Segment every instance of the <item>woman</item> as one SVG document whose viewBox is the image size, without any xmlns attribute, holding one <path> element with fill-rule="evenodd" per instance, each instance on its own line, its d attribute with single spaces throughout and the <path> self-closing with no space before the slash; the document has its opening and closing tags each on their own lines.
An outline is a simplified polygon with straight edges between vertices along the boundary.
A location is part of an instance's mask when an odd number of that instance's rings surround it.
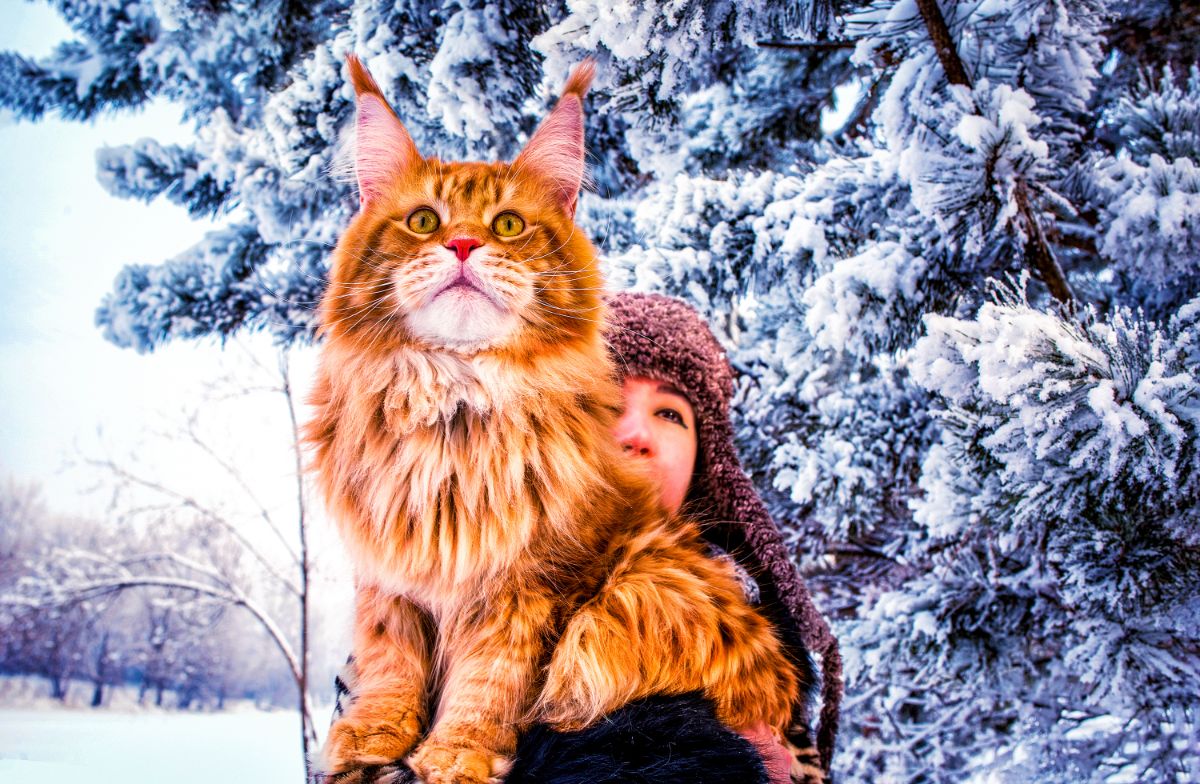
<svg viewBox="0 0 1200 784">
<path fill-rule="evenodd" d="M 632 459 L 646 461 L 650 473 L 660 484 L 664 507 L 691 515 L 700 522 L 714 556 L 733 560 L 749 597 L 773 623 L 806 685 L 814 682 L 810 652 L 822 655 L 822 706 L 815 747 L 811 740 L 810 693 L 804 693 L 794 709 L 788 749 L 778 743 L 764 727 L 726 728 L 716 720 L 712 706 L 698 694 L 651 698 L 630 703 L 590 729 L 562 734 L 537 725 L 521 738 L 507 784 L 600 784 L 606 782 L 713 782 L 781 783 L 790 779 L 819 782 L 829 770 L 841 696 L 841 661 L 837 644 L 788 556 L 781 536 L 741 466 L 734 446 L 729 407 L 733 386 L 733 374 L 723 350 L 695 311 L 680 301 L 657 295 L 621 293 L 609 299 L 609 346 L 624 385 L 625 407 L 613 433 Z M 327 784 L 399 784 L 413 779 L 400 765 L 333 776 Z M 349 676 L 338 679 L 339 707 L 354 688 Z"/>
</svg>

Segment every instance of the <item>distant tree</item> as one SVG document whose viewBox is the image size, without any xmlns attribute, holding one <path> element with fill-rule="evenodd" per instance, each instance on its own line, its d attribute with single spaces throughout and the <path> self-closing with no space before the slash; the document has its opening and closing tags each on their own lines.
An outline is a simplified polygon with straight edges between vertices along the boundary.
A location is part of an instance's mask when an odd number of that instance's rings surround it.
<svg viewBox="0 0 1200 784">
<path fill-rule="evenodd" d="M 0 570 L 0 671 L 9 674 L 38 675 L 48 680 L 51 698 L 66 701 L 72 678 L 87 675 L 88 664 L 96 664 L 92 649 L 110 602 L 104 599 L 63 605 L 40 607 L 23 600 L 22 594 L 32 580 L 55 581 L 65 574 L 58 557 L 68 543 L 89 538 L 91 546 L 95 544 L 94 534 L 76 521 L 57 518 L 45 507 L 37 485 L 20 485 L 9 479 L 0 491 L 0 563 L 4 568 Z"/>
<path fill-rule="evenodd" d="M 31 483 L 19 483 L 7 476 L 0 484 L 0 596 L 11 593 L 19 576 L 23 571 L 28 553 L 42 545 L 48 533 L 43 523 L 48 516 L 39 486 Z M 22 620 L 15 609 L 0 603 L 0 662 L 7 672 L 22 655 L 25 645 Z"/>
<path fill-rule="evenodd" d="M 202 698 L 223 701 L 238 666 L 226 653 L 244 646 L 222 644 L 219 633 L 225 610 L 239 609 L 252 617 L 254 628 L 282 657 L 297 695 L 305 754 L 316 736 L 307 688 L 308 675 L 310 558 L 307 551 L 308 525 L 307 500 L 300 468 L 294 402 L 286 353 L 280 353 L 277 368 L 257 366 L 258 377 L 214 380 L 207 407 L 216 408 L 218 394 L 238 400 L 262 391 L 277 396 L 288 429 L 279 442 L 291 464 L 297 494 L 290 508 L 267 507 L 236 462 L 206 439 L 196 411 L 188 417 L 180 432 L 166 434 L 178 445 L 191 445 L 197 460 L 210 462 L 217 472 L 223 473 L 232 492 L 242 494 L 237 506 L 187 491 L 184 477 L 164 478 L 152 467 L 110 457 L 89 460 L 92 467 L 106 473 L 119 500 L 120 525 L 79 536 L 50 537 L 44 547 L 23 553 L 25 564 L 0 601 L 33 646 L 46 651 L 46 673 L 56 684 L 69 674 L 91 680 L 97 694 L 123 661 L 138 670 L 142 697 L 152 690 L 159 705 L 165 691 L 175 692 L 177 706 L 184 708 Z M 143 592 L 142 602 L 123 610 L 131 622 L 120 627 L 123 644 L 119 651 L 113 644 L 117 629 L 105 624 L 109 606 L 134 591 Z M 143 630 L 136 641 L 129 639 L 128 626 Z M 79 643 L 68 646 L 61 637 L 72 633 Z"/>
</svg>

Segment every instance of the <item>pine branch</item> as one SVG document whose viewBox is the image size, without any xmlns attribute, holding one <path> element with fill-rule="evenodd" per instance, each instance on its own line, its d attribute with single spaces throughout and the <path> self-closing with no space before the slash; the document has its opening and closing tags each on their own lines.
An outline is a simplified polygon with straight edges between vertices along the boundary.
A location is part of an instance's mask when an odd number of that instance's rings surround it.
<svg viewBox="0 0 1200 784">
<path fill-rule="evenodd" d="M 1036 213 L 1029 201 L 1027 190 L 1023 183 L 1017 187 L 1016 197 L 1026 239 L 1026 259 L 1057 300 L 1070 307 L 1074 305 L 1074 297 L 1063 272 L 1046 238 L 1046 234 Z M 958 53 L 944 17 L 936 0 L 915 0 L 944 71 L 950 84 L 973 88 L 972 82 Z"/>
<path fill-rule="evenodd" d="M 756 45 L 765 48 L 776 48 L 813 51 L 831 51 L 853 49 L 857 46 L 857 41 L 849 40 L 808 41 L 785 39 L 766 39 L 756 41 Z"/>
<path fill-rule="evenodd" d="M 1047 241 L 1041 224 L 1029 201 L 1023 182 L 1016 190 L 1015 196 L 1027 236 L 1025 255 L 1026 261 L 1033 267 L 1052 295 L 1060 302 L 1069 307 L 1074 305 L 1074 296 L 1050 245 Z"/>
<path fill-rule="evenodd" d="M 957 85 L 966 85 L 969 89 L 973 86 L 951 36 L 948 26 L 936 0 L 915 0 L 949 83 Z"/>
<path fill-rule="evenodd" d="M 890 83 L 892 78 L 892 72 L 890 68 L 881 73 L 862 96 L 847 120 L 838 131 L 834 134 L 834 138 L 854 139 L 863 136 L 868 130 L 870 117 L 874 114 L 879 99 Z"/>
</svg>

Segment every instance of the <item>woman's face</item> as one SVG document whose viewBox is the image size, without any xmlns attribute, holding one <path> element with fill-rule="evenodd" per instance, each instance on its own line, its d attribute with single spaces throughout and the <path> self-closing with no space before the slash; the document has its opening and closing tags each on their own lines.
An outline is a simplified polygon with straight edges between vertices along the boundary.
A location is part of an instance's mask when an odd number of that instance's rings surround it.
<svg viewBox="0 0 1200 784">
<path fill-rule="evenodd" d="M 663 504 L 669 511 L 678 512 L 686 495 L 695 469 L 697 440 L 694 410 L 686 397 L 670 384 L 641 376 L 630 376 L 625 379 L 623 387 L 624 409 L 613 431 L 618 441 L 627 453 L 649 461 L 652 474 L 660 484 Z"/>
</svg>

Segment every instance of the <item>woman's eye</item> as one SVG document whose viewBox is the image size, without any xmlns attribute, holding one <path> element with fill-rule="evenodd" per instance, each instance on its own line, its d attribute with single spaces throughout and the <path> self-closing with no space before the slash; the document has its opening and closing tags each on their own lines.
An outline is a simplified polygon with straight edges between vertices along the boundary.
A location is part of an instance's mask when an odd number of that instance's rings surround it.
<svg viewBox="0 0 1200 784">
<path fill-rule="evenodd" d="M 408 227 L 413 231 L 420 234 L 427 234 L 436 230 L 440 223 L 438 216 L 431 208 L 420 208 L 411 213 L 407 220 Z"/>
<path fill-rule="evenodd" d="M 502 237 L 511 237 L 520 234 L 524 229 L 525 225 L 523 219 L 513 212 L 503 212 L 494 219 L 492 226 L 492 230 L 498 235 Z"/>
<path fill-rule="evenodd" d="M 673 409 L 665 408 L 657 411 L 655 415 L 686 428 L 686 424 L 681 414 Z"/>
</svg>

